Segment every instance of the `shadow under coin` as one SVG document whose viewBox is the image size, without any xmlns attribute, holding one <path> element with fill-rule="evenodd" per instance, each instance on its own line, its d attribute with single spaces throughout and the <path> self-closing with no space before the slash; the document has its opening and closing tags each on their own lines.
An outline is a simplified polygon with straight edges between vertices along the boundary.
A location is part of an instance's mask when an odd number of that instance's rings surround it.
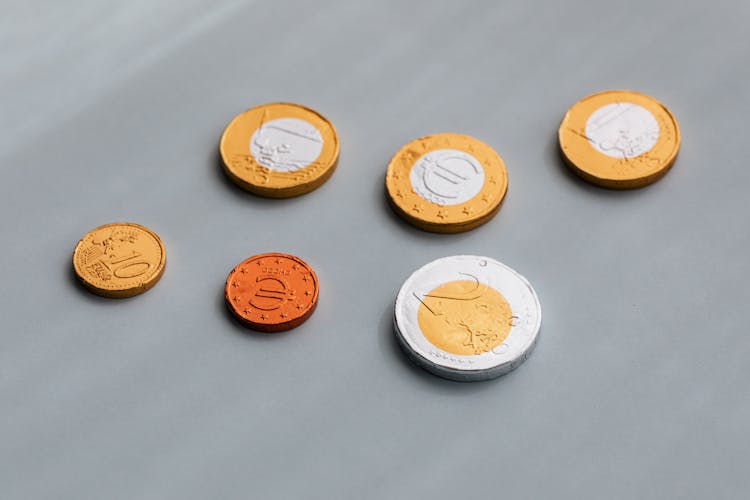
<svg viewBox="0 0 750 500">
<path fill-rule="evenodd" d="M 569 183 L 586 192 L 601 198 L 613 199 L 634 198 L 642 195 L 655 184 L 659 184 L 663 179 L 648 185 L 642 187 L 630 189 L 613 189 L 597 185 L 586 180 L 580 176 L 567 164 L 559 145 L 559 141 L 556 132 L 547 143 L 545 156 L 550 159 L 551 163 L 556 165 L 556 172 Z"/>
<path fill-rule="evenodd" d="M 226 304 L 223 287 L 217 294 L 216 307 L 220 315 L 223 315 L 226 325 L 227 323 L 234 333 L 252 340 L 265 341 L 271 342 L 275 338 L 284 337 L 295 329 L 278 332 L 262 332 L 254 330 L 243 325 L 234 315 L 229 309 Z M 301 328 L 305 325 L 301 325 L 296 328 Z"/>
<path fill-rule="evenodd" d="M 309 198 L 315 195 L 317 191 L 324 191 L 325 185 L 330 183 L 331 179 L 329 179 L 320 186 L 311 191 L 290 197 L 275 198 L 258 195 L 244 189 L 238 185 L 229 177 L 225 171 L 221 153 L 217 150 L 212 155 L 211 161 L 208 162 L 221 185 L 236 198 L 248 203 L 254 204 L 258 206 L 267 207 L 273 205 L 279 206 L 289 204 L 299 203 L 302 198 Z"/>
<path fill-rule="evenodd" d="M 418 239 L 422 241 L 433 242 L 445 241 L 447 238 L 456 241 L 466 238 L 470 232 L 481 230 L 483 226 L 488 225 L 491 221 L 487 223 L 468 231 L 453 233 L 437 233 L 428 231 L 420 228 L 408 222 L 398 215 L 391 204 L 385 184 L 381 181 L 376 184 L 377 187 L 375 195 L 379 206 L 391 224 L 410 236 Z"/>
<path fill-rule="evenodd" d="M 246 200 L 252 203 L 267 205 L 273 202 L 273 200 L 255 195 L 243 189 L 231 180 L 225 171 L 221 153 L 217 150 L 212 153 L 211 160 L 209 164 L 215 176 L 225 189 L 238 199 Z"/>
<path fill-rule="evenodd" d="M 492 380 L 476 382 L 463 382 L 446 379 L 433 374 L 416 365 L 404 351 L 396 337 L 393 323 L 394 307 L 391 302 L 386 308 L 379 323 L 378 336 L 382 352 L 398 361 L 392 365 L 418 382 L 420 386 L 432 391 L 449 394 L 475 394 L 503 384 L 512 376 L 513 372 Z"/>
<path fill-rule="evenodd" d="M 104 307 L 110 307 L 121 304 L 124 301 L 131 301 L 138 300 L 145 292 L 131 297 L 124 297 L 119 298 L 115 297 L 105 297 L 95 293 L 82 284 L 82 283 L 77 276 L 73 267 L 69 260 L 67 258 L 64 266 L 65 274 L 70 288 L 74 289 L 84 300 L 91 303 L 104 304 Z"/>
</svg>

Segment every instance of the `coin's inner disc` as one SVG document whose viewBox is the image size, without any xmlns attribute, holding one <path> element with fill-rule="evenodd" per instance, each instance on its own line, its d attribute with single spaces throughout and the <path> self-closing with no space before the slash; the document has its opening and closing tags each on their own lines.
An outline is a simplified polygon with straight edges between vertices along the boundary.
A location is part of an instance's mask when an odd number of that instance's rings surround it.
<svg viewBox="0 0 750 500">
<path fill-rule="evenodd" d="M 418 324 L 423 335 L 432 345 L 446 352 L 458 355 L 477 355 L 491 350 L 501 344 L 509 335 L 512 323 L 512 311 L 507 301 L 497 290 L 476 280 L 457 280 L 444 283 L 418 298 L 421 303 L 418 310 Z"/>
<path fill-rule="evenodd" d="M 480 162 L 471 155 L 462 151 L 451 149 L 440 149 L 431 151 L 420 157 L 414 164 L 410 171 L 410 182 L 414 192 L 427 201 L 440 205 L 455 205 L 467 202 L 479 193 L 484 183 L 484 170 Z"/>
<path fill-rule="evenodd" d="M 250 140 L 250 151 L 255 160 L 261 165 L 271 170 L 281 172 L 293 172 L 304 168 L 315 162 L 321 152 L 323 145 L 323 139 L 316 127 L 307 121 L 296 118 L 280 118 L 263 123 L 253 134 Z"/>
<path fill-rule="evenodd" d="M 652 113 L 643 107 L 636 104 L 624 102 L 617 102 L 600 107 L 589 116 L 585 128 L 585 134 L 592 146 L 598 151 L 608 156 L 616 158 L 632 158 L 640 155 L 650 150 L 657 142 L 659 135 L 659 126 L 656 119 Z"/>
</svg>

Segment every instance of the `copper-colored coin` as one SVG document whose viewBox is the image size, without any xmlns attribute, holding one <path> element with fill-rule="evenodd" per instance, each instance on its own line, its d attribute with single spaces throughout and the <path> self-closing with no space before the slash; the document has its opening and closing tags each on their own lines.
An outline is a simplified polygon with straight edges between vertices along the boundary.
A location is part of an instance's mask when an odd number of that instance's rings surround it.
<svg viewBox="0 0 750 500">
<path fill-rule="evenodd" d="M 676 119 L 664 105 L 651 97 L 637 92 L 625 90 L 612 90 L 591 95 L 582 99 L 572 106 L 564 116 L 558 132 L 559 142 L 563 158 L 574 172 L 589 182 L 612 189 L 628 189 L 641 187 L 652 183 L 662 178 L 674 163 L 680 146 L 680 133 Z"/>
<path fill-rule="evenodd" d="M 455 233 L 470 230 L 490 220 L 498 211 L 507 189 L 507 173 L 502 159 L 490 146 L 472 137 L 450 133 L 442 133 L 416 139 L 402 147 L 391 159 L 386 172 L 386 191 L 392 206 L 401 217 L 421 229 L 434 232 Z"/>
<path fill-rule="evenodd" d="M 332 123 L 320 114 L 306 107 L 289 103 L 273 103 L 255 107 L 237 115 L 227 126 L 220 140 L 220 152 L 224 169 L 229 178 L 242 188 L 258 195 L 279 198 L 297 196 L 308 192 L 323 184 L 332 174 L 338 161 L 339 145 L 336 131 Z"/>
<path fill-rule="evenodd" d="M 279 253 L 267 253 L 250 257 L 237 266 L 229 273 L 225 286 L 225 298 L 227 306 L 240 322 L 252 329 L 265 332 L 277 332 L 295 328 L 307 320 L 314 311 L 317 304 L 319 286 L 316 274 L 303 260 L 295 256 Z"/>
<path fill-rule="evenodd" d="M 147 228 L 133 223 L 112 223 L 95 228 L 84 236 L 75 247 L 73 254 L 73 264 L 75 273 L 83 285 L 96 294 L 116 298 L 125 298 L 140 294 L 153 287 L 163 274 L 166 262 L 165 248 L 159 237 Z"/>
</svg>

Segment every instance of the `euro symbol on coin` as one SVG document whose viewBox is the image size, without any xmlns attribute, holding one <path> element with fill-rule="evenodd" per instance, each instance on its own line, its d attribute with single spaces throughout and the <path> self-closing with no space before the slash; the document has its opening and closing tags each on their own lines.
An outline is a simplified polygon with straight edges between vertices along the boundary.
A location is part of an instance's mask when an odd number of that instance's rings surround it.
<svg viewBox="0 0 750 500">
<path fill-rule="evenodd" d="M 282 280 L 272 277 L 257 277 L 256 280 L 259 286 L 249 304 L 257 309 L 265 311 L 271 311 L 279 308 L 285 302 L 287 295 L 287 286 Z"/>
<path fill-rule="evenodd" d="M 480 166 L 474 164 L 471 158 L 457 151 L 444 150 L 436 152 L 425 157 L 422 164 L 422 180 L 425 186 L 429 191 L 442 198 L 453 200 L 460 197 L 464 191 L 472 192 L 467 198 L 472 198 L 481 187 L 483 179 L 483 172 Z"/>
</svg>

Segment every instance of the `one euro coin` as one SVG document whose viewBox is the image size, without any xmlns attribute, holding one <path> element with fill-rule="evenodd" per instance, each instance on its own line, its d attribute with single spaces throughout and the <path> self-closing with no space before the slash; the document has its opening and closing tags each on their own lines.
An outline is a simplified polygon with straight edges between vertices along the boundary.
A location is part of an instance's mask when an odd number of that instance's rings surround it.
<svg viewBox="0 0 750 500">
<path fill-rule="evenodd" d="M 612 90 L 591 95 L 582 99 L 573 105 L 564 116 L 558 131 L 559 144 L 564 161 L 574 172 L 587 181 L 606 188 L 627 189 L 642 187 L 661 179 L 669 170 L 677 156 L 680 144 L 680 133 L 676 119 L 664 105 L 651 97 L 637 92 L 624 90 Z"/>
<path fill-rule="evenodd" d="M 300 105 L 288 103 L 273 103 L 255 107 L 236 116 L 226 127 L 220 141 L 220 153 L 224 171 L 231 180 L 244 189 L 258 195 L 277 198 L 292 197 L 306 193 L 322 185 L 334 173 L 339 153 L 339 143 L 336 131 L 332 123 L 314 110 Z"/>
</svg>

